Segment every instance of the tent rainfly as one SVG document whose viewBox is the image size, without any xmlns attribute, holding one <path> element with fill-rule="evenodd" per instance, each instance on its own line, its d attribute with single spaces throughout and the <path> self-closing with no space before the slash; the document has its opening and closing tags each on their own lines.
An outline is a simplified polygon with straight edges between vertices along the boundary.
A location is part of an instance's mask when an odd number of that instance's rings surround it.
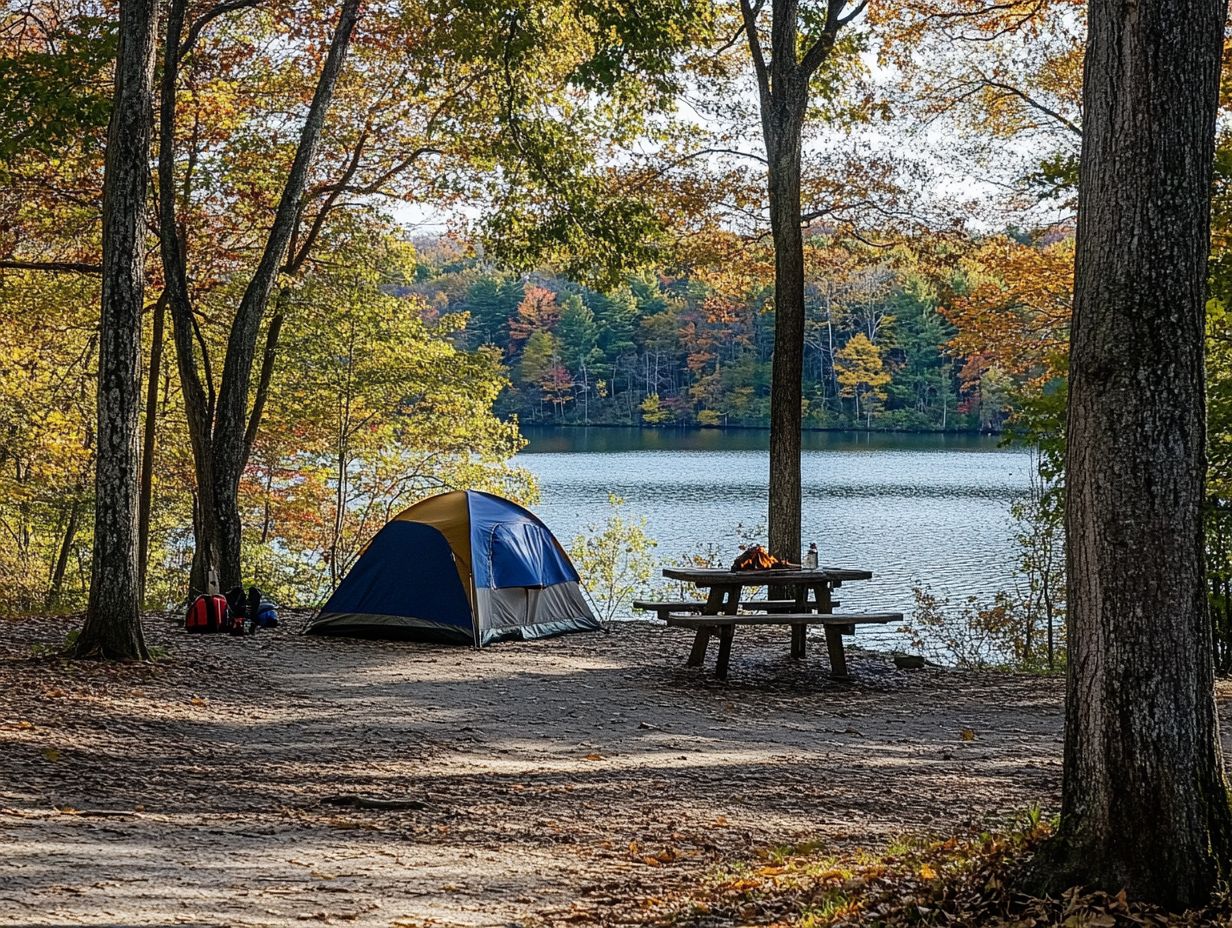
<svg viewBox="0 0 1232 928">
<path fill-rule="evenodd" d="M 507 638 L 533 639 L 573 631 L 599 630 L 601 626 L 579 590 L 579 576 L 560 543 L 535 515 L 507 499 L 479 491 L 454 491 L 425 499 L 397 515 L 373 538 L 318 615 L 305 628 L 306 633 L 433 640 L 472 644 L 478 647 Z"/>
</svg>

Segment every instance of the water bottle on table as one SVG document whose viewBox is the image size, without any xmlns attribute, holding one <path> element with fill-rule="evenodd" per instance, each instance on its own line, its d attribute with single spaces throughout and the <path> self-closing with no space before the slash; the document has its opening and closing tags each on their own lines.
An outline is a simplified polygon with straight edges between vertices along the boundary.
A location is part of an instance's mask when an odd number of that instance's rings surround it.
<svg viewBox="0 0 1232 928">
<path fill-rule="evenodd" d="M 804 560 L 804 567 L 807 569 L 816 569 L 819 565 L 817 544 L 814 542 L 810 544 Z"/>
</svg>

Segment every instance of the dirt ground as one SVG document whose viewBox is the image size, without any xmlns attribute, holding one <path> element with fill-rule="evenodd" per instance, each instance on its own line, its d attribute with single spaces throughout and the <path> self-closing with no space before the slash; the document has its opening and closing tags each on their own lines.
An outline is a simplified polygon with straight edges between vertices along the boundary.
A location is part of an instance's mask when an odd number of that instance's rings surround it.
<svg viewBox="0 0 1232 928">
<path fill-rule="evenodd" d="M 646 623 L 621 623 L 611 633 L 499 645 L 481 652 L 416 644 L 300 637 L 297 620 L 249 638 L 186 636 L 171 618 L 151 617 L 147 636 L 165 658 L 153 667 L 68 664 L 38 657 L 39 643 L 61 644 L 72 623 L 50 620 L 0 623 L 0 925 L 300 925 L 412 926 L 622 922 L 635 919 L 640 901 L 667 892 L 761 848 L 817 838 L 834 846 L 873 845 L 904 831 L 947 831 L 1058 802 L 1062 720 L 1062 682 L 1010 674 L 896 670 L 886 656 L 857 651 L 851 657 L 852 684 L 828 681 L 824 645 L 812 640 L 806 661 L 791 661 L 783 629 L 738 631 L 729 684 L 683 666 L 689 636 Z M 377 809 L 337 804 L 355 796 L 407 805 Z"/>
</svg>

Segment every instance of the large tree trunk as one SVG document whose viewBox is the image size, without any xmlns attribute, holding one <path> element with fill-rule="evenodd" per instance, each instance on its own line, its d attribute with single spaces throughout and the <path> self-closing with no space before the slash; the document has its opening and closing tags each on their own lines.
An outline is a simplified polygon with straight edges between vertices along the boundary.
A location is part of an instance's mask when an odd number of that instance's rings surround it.
<svg viewBox="0 0 1232 928">
<path fill-rule="evenodd" d="M 801 545 L 801 419 L 805 328 L 803 240 L 801 218 L 802 133 L 807 110 L 810 80 L 832 52 L 838 32 L 865 8 L 862 0 L 844 17 L 849 0 L 828 0 L 824 22 L 817 34 L 801 42 L 799 0 L 771 0 L 770 55 L 764 54 L 759 21 L 765 0 L 740 0 L 744 31 L 758 84 L 760 110 L 767 160 L 767 189 L 775 254 L 775 338 L 772 368 L 768 527 L 770 550 L 778 557 L 799 562 Z"/>
<path fill-rule="evenodd" d="M 141 326 L 144 292 L 144 221 L 149 167 L 153 72 L 158 10 L 155 0 L 121 0 L 113 110 L 105 159 L 102 250 L 103 264 L 100 334 L 95 512 L 91 583 L 86 620 L 74 647 L 74 656 L 116 659 L 148 659 L 140 622 L 140 588 L 137 552 L 138 429 L 140 410 Z"/>
<path fill-rule="evenodd" d="M 1054 888 L 1080 882 L 1175 907 L 1203 903 L 1228 868 L 1232 831 L 1213 695 L 1212 641 L 1204 585 L 1202 517 L 1205 457 L 1203 348 L 1213 144 L 1226 0 L 1124 3 L 1119 0 L 1092 0 L 1089 13 L 1067 436 L 1066 519 L 1069 593 L 1070 649 L 1062 822 L 1058 837 L 1042 852 L 1039 871 Z"/>
<path fill-rule="evenodd" d="M 801 226 L 801 137 L 807 99 L 806 82 L 796 80 L 793 93 L 783 92 L 783 98 L 763 120 L 768 161 L 768 192 L 775 257 L 775 325 L 771 391 L 768 533 L 769 548 L 776 556 L 799 563 L 802 531 L 801 447 L 802 391 L 805 329 L 803 236 Z"/>
</svg>

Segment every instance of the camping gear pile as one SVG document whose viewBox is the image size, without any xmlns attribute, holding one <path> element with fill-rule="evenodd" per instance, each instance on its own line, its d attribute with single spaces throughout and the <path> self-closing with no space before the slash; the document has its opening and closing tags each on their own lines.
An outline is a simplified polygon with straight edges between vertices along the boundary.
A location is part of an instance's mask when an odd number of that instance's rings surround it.
<svg viewBox="0 0 1232 928">
<path fill-rule="evenodd" d="M 278 618 L 275 604 L 267 599 L 259 588 L 251 586 L 246 593 L 242 587 L 235 587 L 225 595 L 210 593 L 199 595 L 190 605 L 186 613 L 185 628 L 189 633 L 215 633 L 222 632 L 238 635 L 252 634 L 258 628 L 269 628 L 278 626 Z"/>
<path fill-rule="evenodd" d="M 800 565 L 791 563 L 780 559 L 773 555 L 763 546 L 755 544 L 745 549 L 735 560 L 730 569 L 734 571 L 759 570 L 766 570 L 799 567 Z"/>
<path fill-rule="evenodd" d="M 480 491 L 455 491 L 425 499 L 397 515 L 373 538 L 321 611 L 305 628 L 306 633 L 429 640 L 469 644 L 478 647 L 507 638 L 533 639 L 574 631 L 602 630 L 579 588 L 579 576 L 561 544 L 538 518 L 512 501 Z"/>
</svg>

